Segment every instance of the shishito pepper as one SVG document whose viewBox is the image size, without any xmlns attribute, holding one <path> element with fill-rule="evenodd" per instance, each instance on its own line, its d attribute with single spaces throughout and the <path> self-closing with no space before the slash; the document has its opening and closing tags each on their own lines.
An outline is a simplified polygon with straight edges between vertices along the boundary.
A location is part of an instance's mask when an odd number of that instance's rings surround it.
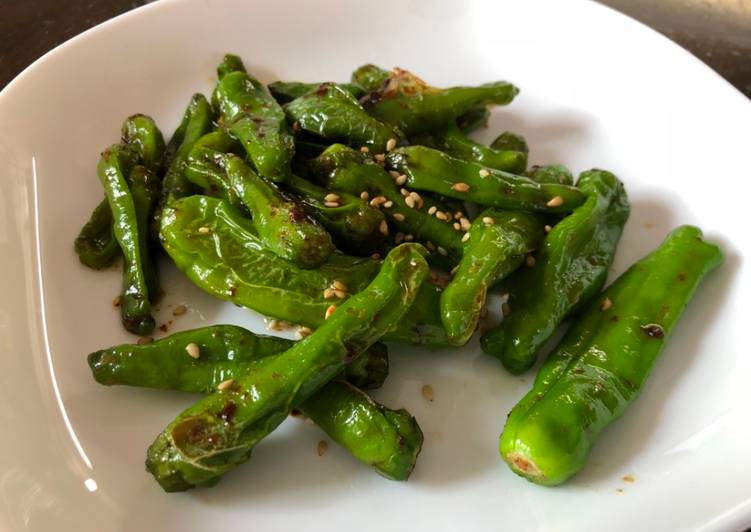
<svg viewBox="0 0 751 532">
<path fill-rule="evenodd" d="M 540 350 L 566 316 L 585 304 L 599 292 L 605 281 L 622 231 L 630 210 L 623 184 L 611 173 L 600 169 L 582 173 L 578 183 L 578 188 L 588 196 L 586 202 L 573 213 L 554 226 L 545 238 L 533 264 L 508 279 L 510 313 L 498 327 L 485 333 L 481 340 L 482 349 L 487 353 L 500 359 L 505 367 L 513 373 L 520 373 L 529 369 L 535 362 Z"/>
<path fill-rule="evenodd" d="M 493 149 L 503 151 L 513 151 L 522 152 L 525 154 L 529 154 L 529 148 L 525 137 L 519 134 L 508 131 L 504 131 L 494 139 L 490 146 Z"/>
<path fill-rule="evenodd" d="M 500 439 L 500 453 L 514 472 L 539 485 L 560 485 L 581 469 L 591 448 L 602 430 L 619 417 L 636 397 L 679 318 L 705 275 L 722 263 L 723 254 L 717 246 L 704 241 L 700 229 L 683 225 L 670 233 L 660 247 L 634 265 L 593 302 L 577 320 L 540 370 L 532 389 L 511 411 Z"/>
<path fill-rule="evenodd" d="M 574 179 L 572 173 L 566 166 L 559 164 L 548 164 L 550 165 L 539 166 L 535 165 L 528 169 L 524 174 L 527 177 L 539 183 L 547 183 L 565 185 L 574 185 Z"/>
<path fill-rule="evenodd" d="M 143 114 L 136 114 L 127 118 L 122 125 L 121 130 L 122 142 L 132 146 L 138 155 L 140 163 L 159 177 L 162 169 L 165 150 L 165 143 L 161 132 L 152 118 Z"/>
<path fill-rule="evenodd" d="M 319 82 L 305 83 L 307 82 L 290 82 L 276 81 L 268 85 L 268 89 L 277 101 L 281 104 L 289 103 L 293 100 L 302 96 L 318 88 L 323 83 Z M 356 99 L 361 97 L 364 93 L 361 87 L 351 83 L 338 83 L 336 84 L 345 90 Z"/>
<path fill-rule="evenodd" d="M 166 491 L 178 491 L 215 484 L 227 471 L 248 460 L 255 445 L 277 427 L 295 407 L 301 404 L 340 372 L 348 361 L 353 360 L 395 326 L 410 307 L 428 271 L 421 245 L 403 244 L 389 253 L 376 277 L 365 290 L 353 296 L 333 311 L 317 330 L 287 351 L 264 362 L 233 381 L 223 383 L 217 390 L 184 411 L 159 435 L 147 452 L 147 468 Z"/>
<path fill-rule="evenodd" d="M 452 279 L 441 295 L 441 316 L 449 342 L 453 345 L 463 345 L 470 339 L 479 321 L 481 310 L 485 302 L 488 288 L 510 274 L 524 262 L 525 255 L 535 249 L 543 236 L 543 223 L 539 215 L 521 212 L 500 211 L 493 209 L 487 209 L 480 214 L 471 225 L 464 248 L 464 254 Z"/>
<path fill-rule="evenodd" d="M 112 214 L 108 202 L 105 197 L 97 206 L 75 240 L 74 249 L 81 263 L 92 269 L 101 269 L 111 266 L 120 254 L 120 248 L 114 233 Z"/>
<path fill-rule="evenodd" d="M 159 299 L 161 291 L 156 262 L 149 236 L 149 228 L 153 212 L 158 200 L 160 187 L 160 182 L 156 174 L 143 165 L 139 165 L 133 167 L 128 175 L 127 181 L 136 211 L 138 238 L 138 244 L 140 252 L 140 261 L 150 300 L 152 303 Z"/>
</svg>

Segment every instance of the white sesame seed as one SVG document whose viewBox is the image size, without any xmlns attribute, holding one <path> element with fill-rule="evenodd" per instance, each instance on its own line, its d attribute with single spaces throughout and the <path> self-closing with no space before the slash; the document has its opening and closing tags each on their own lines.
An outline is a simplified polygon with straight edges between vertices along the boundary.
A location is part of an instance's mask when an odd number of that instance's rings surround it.
<svg viewBox="0 0 751 532">
<path fill-rule="evenodd" d="M 533 267 L 536 263 L 536 259 L 531 255 L 527 255 L 525 259 L 525 263 L 527 267 Z"/>
<path fill-rule="evenodd" d="M 545 225 L 544 228 L 545 232 L 550 232 L 552 230 L 552 226 L 548 225 Z"/>
<path fill-rule="evenodd" d="M 448 253 L 443 247 L 439 246 L 437 246 L 437 252 L 443 256 L 447 256 L 448 254 Z"/>
<path fill-rule="evenodd" d="M 435 217 L 441 220 L 443 220 L 445 221 L 449 219 L 449 216 L 445 215 L 447 214 L 441 211 L 436 211 L 435 213 Z"/>
<path fill-rule="evenodd" d="M 415 201 L 413 197 L 411 196 L 406 196 L 405 198 L 405 202 L 408 207 L 410 208 L 414 208 L 415 206 Z"/>
<path fill-rule="evenodd" d="M 393 179 L 396 179 L 401 175 L 400 172 L 399 172 L 395 170 L 390 170 L 389 173 Z"/>
<path fill-rule="evenodd" d="M 405 197 L 409 196 L 409 191 L 403 188 L 401 188 L 400 191 L 401 195 Z"/>
<path fill-rule="evenodd" d="M 484 168 L 479 171 L 479 176 L 484 178 L 489 176 L 490 174 L 490 173 L 486 168 L 485 170 Z"/>
<path fill-rule="evenodd" d="M 381 255 L 379 253 L 375 253 L 371 255 L 371 259 L 374 260 L 379 260 L 381 259 Z"/>
<path fill-rule="evenodd" d="M 471 222 L 467 218 L 463 217 L 459 220 L 459 222 L 461 226 L 464 231 L 468 231 L 469 230 L 471 226 Z"/>
<path fill-rule="evenodd" d="M 437 207 L 435 206 L 431 206 L 428 210 L 428 214 L 431 215 L 435 214 L 437 210 Z"/>
<path fill-rule="evenodd" d="M 340 196 L 337 194 L 333 193 L 329 193 L 324 197 L 324 201 L 327 201 L 336 202 L 340 200 Z"/>
<path fill-rule="evenodd" d="M 492 217 L 486 216 L 482 218 L 483 223 L 487 225 L 492 225 L 496 222 L 495 221 Z"/>
<path fill-rule="evenodd" d="M 324 300 L 325 299 L 330 299 L 334 297 L 335 297 L 335 290 L 331 288 L 326 288 L 323 293 Z"/>
<path fill-rule="evenodd" d="M 549 207 L 558 207 L 562 205 L 563 205 L 564 201 L 562 197 L 560 196 L 556 196 L 552 198 L 545 204 Z"/>
<path fill-rule="evenodd" d="M 369 198 L 369 193 L 366 191 L 362 191 L 360 194 L 360 198 L 367 201 Z"/>
<path fill-rule="evenodd" d="M 336 311 L 337 307 L 338 306 L 331 304 L 327 309 L 325 313 L 325 320 L 329 319 L 334 312 Z"/>
<path fill-rule="evenodd" d="M 397 143 L 396 139 L 392 138 L 387 141 L 386 148 L 387 151 L 391 151 L 395 148 Z"/>
<path fill-rule="evenodd" d="M 198 233 L 204 235 L 209 234 L 211 231 L 212 230 L 208 227 L 206 226 L 202 226 L 198 228 Z"/>
<path fill-rule="evenodd" d="M 311 328 L 303 326 L 301 326 L 297 328 L 296 335 L 299 339 L 309 336 L 313 332 Z"/>
<path fill-rule="evenodd" d="M 340 206 L 340 204 L 338 202 L 334 201 L 327 201 L 325 202 L 324 203 L 325 207 L 331 208 L 335 208 Z"/>
<path fill-rule="evenodd" d="M 404 234 L 401 232 L 397 232 L 395 236 L 395 243 L 398 244 L 402 243 L 404 239 Z"/>
<path fill-rule="evenodd" d="M 411 234 L 407 234 L 404 236 L 404 240 L 408 242 L 412 241 L 414 238 L 415 237 Z"/>
<path fill-rule="evenodd" d="M 391 208 L 393 205 L 393 201 L 389 200 L 387 200 L 383 205 L 384 208 Z"/>
<path fill-rule="evenodd" d="M 365 153 L 369 153 L 370 150 L 369 149 L 367 146 L 364 146 L 360 148 L 360 152 Z"/>
<path fill-rule="evenodd" d="M 384 196 L 380 195 L 375 197 L 370 201 L 370 205 L 374 207 L 377 207 L 386 202 L 387 200 Z"/>
<path fill-rule="evenodd" d="M 464 242 L 468 241 L 470 237 L 470 233 L 468 232 L 466 232 L 462 237 L 461 241 Z"/>
<path fill-rule="evenodd" d="M 403 222 L 405 220 L 405 216 L 403 214 L 399 213 L 394 213 L 392 216 L 395 220 L 399 222 Z"/>
<path fill-rule="evenodd" d="M 230 378 L 222 382 L 217 386 L 217 390 L 222 391 L 226 390 L 232 387 L 234 383 L 234 379 Z"/>
<path fill-rule="evenodd" d="M 385 160 L 385 154 L 381 153 L 377 154 L 376 154 L 373 156 L 376 161 L 379 162 L 384 162 Z"/>
<path fill-rule="evenodd" d="M 337 298 L 342 299 L 346 298 L 348 294 L 346 291 L 342 290 L 334 290 L 334 293 Z"/>
<path fill-rule="evenodd" d="M 334 280 L 332 284 L 332 288 L 339 290 L 342 290 L 347 291 L 348 289 L 345 283 L 344 283 L 340 280 Z"/>
<path fill-rule="evenodd" d="M 185 349 L 187 353 L 190 357 L 194 359 L 198 359 L 200 356 L 200 350 L 199 346 L 195 343 L 191 342 L 186 345 Z"/>
<path fill-rule="evenodd" d="M 379 231 L 385 236 L 387 236 L 389 232 L 388 229 L 388 225 L 386 221 L 382 220 L 379 226 Z"/>
<path fill-rule="evenodd" d="M 461 229 L 461 224 L 458 222 L 454 222 L 453 226 L 456 231 L 462 230 Z"/>
<path fill-rule="evenodd" d="M 424 398 L 429 401 L 432 402 L 434 401 L 434 392 L 433 388 L 429 385 L 424 385 L 422 388 L 421 392 Z"/>
<path fill-rule="evenodd" d="M 455 275 L 458 271 L 460 266 L 458 265 L 455 266 L 455 267 L 450 270 L 450 274 L 453 275 Z"/>
<path fill-rule="evenodd" d="M 453 214 L 453 218 L 456 220 L 460 220 L 464 215 L 461 211 L 457 211 Z"/>
<path fill-rule="evenodd" d="M 602 302 L 600 306 L 600 310 L 604 312 L 605 311 L 609 310 L 613 305 L 613 303 L 611 299 L 606 297 Z"/>
<path fill-rule="evenodd" d="M 405 184 L 407 180 L 407 176 L 403 174 L 401 175 L 400 175 L 395 178 L 395 183 L 399 186 L 400 186 Z"/>
<path fill-rule="evenodd" d="M 179 316 L 184 315 L 187 311 L 188 310 L 187 306 L 183 305 L 178 305 L 178 306 L 174 308 L 173 313 L 172 311 L 173 316 Z"/>
<path fill-rule="evenodd" d="M 466 192 L 471 188 L 467 184 L 462 182 L 458 182 L 451 186 L 452 190 L 459 192 Z"/>
</svg>

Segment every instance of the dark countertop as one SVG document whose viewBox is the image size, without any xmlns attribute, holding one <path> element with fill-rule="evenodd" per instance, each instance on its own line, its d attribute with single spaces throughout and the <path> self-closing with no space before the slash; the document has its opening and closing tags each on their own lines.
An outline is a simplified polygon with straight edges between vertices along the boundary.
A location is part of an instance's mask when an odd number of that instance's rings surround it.
<svg viewBox="0 0 751 532">
<path fill-rule="evenodd" d="M 604 3 L 645 23 L 683 46 L 713 68 L 747 96 L 751 96 L 751 0 L 599 0 Z M 69 0 L 63 3 L 58 0 L 3 0 L 0 10 L 0 70 L 0 89 L 28 65 L 47 51 L 77 34 L 103 21 L 148 2 L 144 0 Z"/>
</svg>

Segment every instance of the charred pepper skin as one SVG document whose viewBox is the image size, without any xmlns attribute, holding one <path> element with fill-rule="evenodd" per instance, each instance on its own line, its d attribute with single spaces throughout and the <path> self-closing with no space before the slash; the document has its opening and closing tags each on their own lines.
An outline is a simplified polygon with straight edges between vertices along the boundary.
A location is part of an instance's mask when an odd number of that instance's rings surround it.
<svg viewBox="0 0 751 532">
<path fill-rule="evenodd" d="M 480 106 L 509 104 L 519 92 L 517 87 L 509 83 L 501 81 L 473 87 L 457 87 L 442 89 L 428 86 L 423 80 L 403 69 L 396 68 L 391 71 L 388 79 L 375 91 L 371 92 L 360 100 L 369 114 L 381 121 L 396 127 L 407 137 L 434 130 L 455 122 L 460 116 Z"/>
<path fill-rule="evenodd" d="M 195 184 L 203 188 L 219 191 L 227 196 L 233 204 L 242 203 L 251 213 L 253 224 L 264 245 L 279 256 L 295 263 L 304 268 L 315 268 L 324 263 L 334 250 L 334 246 L 331 237 L 323 227 L 308 215 L 300 203 L 290 196 L 283 193 L 277 186 L 257 175 L 240 157 L 201 146 L 195 146 L 190 155 L 189 171 L 186 175 Z"/>
<path fill-rule="evenodd" d="M 268 88 L 274 98 L 281 104 L 286 104 L 318 88 L 323 82 L 315 82 L 311 83 L 299 82 L 290 82 L 276 81 L 268 85 Z M 362 88 L 352 83 L 338 83 L 338 85 L 352 95 L 355 99 L 359 99 L 364 93 Z"/>
<path fill-rule="evenodd" d="M 220 125 L 233 137 L 241 142 L 257 172 L 266 178 L 276 182 L 283 181 L 290 174 L 290 164 L 294 151 L 294 139 L 287 124 L 284 111 L 265 86 L 256 79 L 245 72 L 233 71 L 226 74 L 219 82 L 213 94 L 213 103 L 220 113 Z"/>
<path fill-rule="evenodd" d="M 574 184 L 574 178 L 572 173 L 566 166 L 559 164 L 552 164 L 541 166 L 533 166 L 523 174 L 538 183 L 558 184 L 570 186 Z"/>
<path fill-rule="evenodd" d="M 285 184 L 286 188 L 295 193 L 310 214 L 330 233 L 336 244 L 338 249 L 359 256 L 369 256 L 384 249 L 385 237 L 380 230 L 381 224 L 385 219 L 383 212 L 359 197 L 345 192 L 325 189 L 305 179 L 292 175 Z M 335 197 L 339 198 L 335 201 L 329 201 L 325 199 Z"/>
<path fill-rule="evenodd" d="M 97 169 L 98 176 L 104 188 L 113 218 L 114 233 L 124 257 L 122 299 L 120 307 L 122 323 L 129 332 L 140 335 L 147 335 L 153 331 L 155 323 L 151 313 L 150 296 L 143 267 L 139 233 L 138 216 L 133 196 L 129 188 L 126 177 L 137 162 L 137 156 L 132 148 L 121 144 L 115 144 L 106 149 L 102 154 Z"/>
<path fill-rule="evenodd" d="M 583 203 L 585 196 L 577 187 L 536 182 L 528 178 L 454 158 L 438 150 L 422 146 L 410 146 L 392 151 L 387 157 L 387 163 L 390 168 L 407 176 L 407 186 L 417 190 L 433 192 L 449 197 L 474 202 L 481 205 L 511 210 L 523 210 L 553 213 L 565 213 L 571 211 Z"/>
<path fill-rule="evenodd" d="M 487 209 L 480 214 L 471 225 L 468 239 L 464 246 L 464 254 L 453 278 L 441 295 L 441 318 L 447 333 L 448 341 L 453 345 L 464 345 L 472 336 L 479 322 L 481 310 L 485 303 L 487 291 L 491 286 L 506 277 L 520 266 L 524 261 L 526 254 L 536 249 L 543 237 L 543 222 L 539 215 L 521 212 L 500 211 L 493 209 Z"/>
<path fill-rule="evenodd" d="M 468 111 L 457 118 L 456 123 L 459 128 L 464 134 L 468 134 L 479 129 L 488 127 L 488 123 L 490 116 L 490 111 L 485 105 L 476 107 Z"/>
<path fill-rule="evenodd" d="M 125 144 L 131 145 L 135 150 L 138 155 L 139 162 L 149 170 L 160 177 L 163 165 L 165 146 L 163 135 L 152 118 L 143 114 L 136 114 L 127 118 L 122 125 L 121 132 L 121 141 Z"/>
<path fill-rule="evenodd" d="M 175 264 L 199 288 L 219 298 L 275 318 L 315 328 L 323 323 L 326 310 L 333 304 L 339 305 L 350 296 L 326 298 L 324 292 L 338 280 L 346 286 L 348 294 L 354 294 L 364 289 L 376 274 L 381 262 L 370 258 L 351 257 L 334 252 L 321 267 L 311 270 L 303 269 L 281 258 L 266 248 L 257 236 L 250 220 L 227 202 L 204 196 L 192 196 L 180 200 L 166 209 L 162 220 L 161 239 L 164 248 Z M 446 346 L 446 339 L 439 315 L 439 291 L 432 285 L 426 282 L 420 289 L 418 297 L 408 315 L 401 320 L 397 329 L 386 336 L 388 340 L 436 346 Z M 203 234 L 198 230 L 204 227 L 209 230 Z"/>
<path fill-rule="evenodd" d="M 331 83 L 323 83 L 313 90 L 285 105 L 285 111 L 289 122 L 297 125 L 304 131 L 314 134 L 331 142 L 340 142 L 356 147 L 366 147 L 373 153 L 385 153 L 389 140 L 396 142 L 397 135 L 393 128 L 373 118 L 365 111 L 352 94 L 339 85 Z"/>
<path fill-rule="evenodd" d="M 295 341 L 277 337 L 257 335 L 241 327 L 232 325 L 213 325 L 176 333 L 147 344 L 124 344 L 97 351 L 88 355 L 88 363 L 95 381 L 104 385 L 124 385 L 198 393 L 211 393 L 221 382 L 240 376 L 260 360 L 277 355 L 291 348 Z M 378 343 L 372 345 L 364 354 L 345 367 L 342 376 L 349 382 L 361 389 L 372 389 L 380 387 L 388 374 L 388 353 L 385 345 Z M 191 357 L 186 350 L 189 343 L 197 346 L 197 358 Z"/>
<path fill-rule="evenodd" d="M 704 241 L 700 229 L 690 226 L 683 226 L 674 230 L 657 249 L 634 265 L 591 303 L 586 311 L 579 317 L 541 369 L 531 390 L 511 411 L 500 439 L 500 454 L 513 471 L 533 482 L 549 486 L 560 485 L 583 468 L 588 454 L 602 430 L 619 417 L 638 394 L 681 315 L 704 277 L 723 262 L 723 254 L 717 246 Z"/>
<path fill-rule="evenodd" d="M 202 399 L 179 415 L 157 438 L 148 450 L 146 466 L 165 491 L 182 491 L 198 486 L 208 486 L 217 483 L 225 473 L 249 459 L 254 446 L 278 426 L 294 408 L 301 404 L 342 371 L 347 361 L 353 360 L 395 326 L 409 308 L 428 271 L 421 245 L 405 244 L 393 250 L 386 258 L 377 276 L 365 290 L 355 295 L 334 311 L 321 327 L 287 351 L 263 362 L 257 367 Z"/>
<path fill-rule="evenodd" d="M 90 268 L 99 270 L 111 266 L 121 253 L 119 245 L 114 235 L 112 213 L 106 198 L 97 205 L 90 218 L 82 228 L 74 242 L 74 249 L 81 263 Z"/>
<path fill-rule="evenodd" d="M 351 75 L 351 84 L 358 87 L 363 91 L 363 95 L 366 93 L 375 91 L 379 89 L 389 77 L 390 72 L 372 64 L 366 64 L 357 68 Z"/>
<path fill-rule="evenodd" d="M 482 349 L 487 353 L 500 359 L 506 369 L 515 374 L 528 370 L 536 361 L 539 351 L 565 317 L 584 305 L 599 292 L 605 282 L 622 231 L 630 210 L 626 194 L 622 184 L 612 173 L 601 170 L 591 170 L 581 175 L 577 186 L 588 196 L 584 204 L 552 228 L 545 238 L 533 266 L 522 270 L 508 280 L 510 313 L 498 327 L 485 333 L 481 340 Z"/>
</svg>

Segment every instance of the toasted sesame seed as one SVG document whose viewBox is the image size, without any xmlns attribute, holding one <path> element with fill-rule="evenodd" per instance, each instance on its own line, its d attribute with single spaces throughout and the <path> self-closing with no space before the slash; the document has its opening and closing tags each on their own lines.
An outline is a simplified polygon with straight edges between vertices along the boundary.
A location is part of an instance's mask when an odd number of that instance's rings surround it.
<svg viewBox="0 0 751 532">
<path fill-rule="evenodd" d="M 485 170 L 484 168 L 479 171 L 479 176 L 484 178 L 489 176 L 490 174 L 490 173 L 486 168 Z"/>
<path fill-rule="evenodd" d="M 600 310 L 602 311 L 606 311 L 612 307 L 613 303 L 611 299 L 606 297 L 602 302 L 600 306 Z"/>
<path fill-rule="evenodd" d="M 217 390 L 222 391 L 226 390 L 232 387 L 234 383 L 234 379 L 231 378 L 224 381 L 217 385 Z"/>
<path fill-rule="evenodd" d="M 192 342 L 186 345 L 185 349 L 187 353 L 190 357 L 194 359 L 198 359 L 200 356 L 200 349 L 199 347 L 196 343 Z"/>
<path fill-rule="evenodd" d="M 462 217 L 459 221 L 459 222 L 461 226 L 464 231 L 468 231 L 471 227 L 471 223 L 468 218 Z"/>
<path fill-rule="evenodd" d="M 429 385 L 424 385 L 422 388 L 421 392 L 423 397 L 427 400 L 431 402 L 435 401 L 434 400 L 434 389 Z"/>
<path fill-rule="evenodd" d="M 379 162 L 384 162 L 385 160 L 385 154 L 381 153 L 377 154 L 376 154 L 373 156 L 376 161 Z"/>
<path fill-rule="evenodd" d="M 377 207 L 386 202 L 387 200 L 384 196 L 380 195 L 379 195 L 370 200 L 370 205 L 374 207 Z"/>
<path fill-rule="evenodd" d="M 460 192 L 466 192 L 471 188 L 467 184 L 462 182 L 458 182 L 451 186 L 452 190 Z"/>
<path fill-rule="evenodd" d="M 403 242 L 404 238 L 404 234 L 401 232 L 397 232 L 394 239 L 396 244 L 399 244 Z"/>
<path fill-rule="evenodd" d="M 461 229 L 461 224 L 458 222 L 454 222 L 453 227 L 456 231 L 460 231 Z"/>
<path fill-rule="evenodd" d="M 147 336 L 142 336 L 138 338 L 137 343 L 138 345 L 142 345 L 147 344 L 153 342 L 153 337 Z"/>
<path fill-rule="evenodd" d="M 482 218 L 483 223 L 487 225 L 492 225 L 496 222 L 495 221 L 492 217 L 486 216 Z"/>
<path fill-rule="evenodd" d="M 470 233 L 468 232 L 466 232 L 462 237 L 461 241 L 464 242 L 468 241 L 470 237 Z"/>
<path fill-rule="evenodd" d="M 458 271 L 459 269 L 459 265 L 457 265 L 449 271 L 451 275 L 455 275 Z"/>
<path fill-rule="evenodd" d="M 212 230 L 208 227 L 206 226 L 202 226 L 198 228 L 197 232 L 200 234 L 205 235 L 210 233 L 211 231 Z"/>
<path fill-rule="evenodd" d="M 405 216 L 403 214 L 399 213 L 394 213 L 392 216 L 395 220 L 399 222 L 403 222 L 405 220 Z"/>
<path fill-rule="evenodd" d="M 411 196 L 406 196 L 405 198 L 405 202 L 408 207 L 410 208 L 414 208 L 416 204 L 414 198 Z"/>
<path fill-rule="evenodd" d="M 335 297 L 335 290 L 331 288 L 326 288 L 323 292 L 323 297 L 326 299 L 330 299 L 334 297 Z"/>
<path fill-rule="evenodd" d="M 399 172 L 395 170 L 390 170 L 389 172 L 390 176 L 394 179 L 396 179 L 401 175 L 400 172 Z"/>
<path fill-rule="evenodd" d="M 412 241 L 414 238 L 415 237 L 411 234 L 405 234 L 404 239 L 408 242 Z"/>
<path fill-rule="evenodd" d="M 287 329 L 290 325 L 289 323 L 283 320 L 269 319 L 266 326 L 268 330 L 278 331 L 282 331 Z"/>
<path fill-rule="evenodd" d="M 437 246 L 437 252 L 443 256 L 447 256 L 448 254 L 448 252 L 441 246 Z"/>
<path fill-rule="evenodd" d="M 297 328 L 296 335 L 300 339 L 308 336 L 314 332 L 311 328 L 303 326 L 301 326 Z"/>
<path fill-rule="evenodd" d="M 633 483 L 635 480 L 633 476 L 629 474 L 623 477 L 622 478 L 623 481 L 629 483 Z"/>
<path fill-rule="evenodd" d="M 371 259 L 374 260 L 379 260 L 381 259 L 381 255 L 379 253 L 375 253 L 371 255 Z"/>
<path fill-rule="evenodd" d="M 533 255 L 529 254 L 531 255 L 527 255 L 525 259 L 525 263 L 527 267 L 532 267 L 536 264 L 536 260 Z"/>
<path fill-rule="evenodd" d="M 403 174 L 398 176 L 395 179 L 395 183 L 400 186 L 405 184 L 407 180 L 407 176 Z"/>
<path fill-rule="evenodd" d="M 328 449 L 328 445 L 327 441 L 323 440 L 322 440 L 318 442 L 317 449 L 317 454 L 319 457 L 324 455 L 327 451 Z"/>
<path fill-rule="evenodd" d="M 337 194 L 333 193 L 329 193 L 324 197 L 324 201 L 333 202 L 337 202 L 340 200 L 340 196 Z"/>
<path fill-rule="evenodd" d="M 340 280 L 334 280 L 331 285 L 334 289 L 347 291 L 348 289 L 345 283 Z"/>
<path fill-rule="evenodd" d="M 552 230 L 552 226 L 548 225 L 545 225 L 544 228 L 545 232 L 550 232 Z"/>
<path fill-rule="evenodd" d="M 122 303 L 122 297 L 123 296 L 119 295 L 114 298 L 112 303 L 114 307 L 119 307 Z"/>
<path fill-rule="evenodd" d="M 409 191 L 403 188 L 401 188 L 400 191 L 401 195 L 405 197 L 410 196 Z"/>
<path fill-rule="evenodd" d="M 334 290 L 334 294 L 337 298 L 342 299 L 346 298 L 348 294 L 346 291 L 342 290 Z"/>
<path fill-rule="evenodd" d="M 389 208 L 393 207 L 393 201 L 389 200 L 387 200 L 383 205 L 384 208 Z"/>
<path fill-rule="evenodd" d="M 379 226 L 379 231 L 385 236 L 387 236 L 389 232 L 388 229 L 388 225 L 386 221 L 382 220 Z"/>
<path fill-rule="evenodd" d="M 428 210 L 428 214 L 431 215 L 435 214 L 437 210 L 437 207 L 435 206 L 431 206 Z"/>
<path fill-rule="evenodd" d="M 366 191 L 362 191 L 360 194 L 360 198 L 367 201 L 369 198 L 369 193 Z"/>
<path fill-rule="evenodd" d="M 425 244 L 428 250 L 433 251 L 435 251 L 435 246 L 431 241 L 427 241 Z"/>
<path fill-rule="evenodd" d="M 339 207 L 340 205 L 338 202 L 334 201 L 328 201 L 324 202 L 325 207 L 334 208 Z"/>
<path fill-rule="evenodd" d="M 332 304 L 326 309 L 324 318 L 326 320 L 330 318 L 332 314 L 336 311 L 337 307 L 336 305 Z"/>
<path fill-rule="evenodd" d="M 464 215 L 461 211 L 457 211 L 453 214 L 453 218 L 456 220 L 460 220 Z"/>
<path fill-rule="evenodd" d="M 172 311 L 173 316 L 179 316 L 184 315 L 187 311 L 188 309 L 186 305 L 178 305 L 178 306 L 174 308 L 173 313 Z"/>
<path fill-rule="evenodd" d="M 391 151 L 396 147 L 397 143 L 396 139 L 392 138 L 387 141 L 386 148 L 387 151 Z"/>
<path fill-rule="evenodd" d="M 445 215 L 447 214 L 441 211 L 436 211 L 435 214 L 436 218 L 440 219 L 445 221 L 449 219 L 449 216 Z"/>
<path fill-rule="evenodd" d="M 563 205 L 564 201 L 562 197 L 560 196 L 556 196 L 552 198 L 545 204 L 549 207 L 558 207 L 562 205 Z"/>
<path fill-rule="evenodd" d="M 360 152 L 365 153 L 369 153 L 370 150 L 369 149 L 367 146 L 364 146 L 360 148 Z"/>
<path fill-rule="evenodd" d="M 511 311 L 511 308 L 509 304 L 507 303 L 503 303 L 501 307 L 502 313 L 504 317 L 509 315 Z"/>
</svg>

